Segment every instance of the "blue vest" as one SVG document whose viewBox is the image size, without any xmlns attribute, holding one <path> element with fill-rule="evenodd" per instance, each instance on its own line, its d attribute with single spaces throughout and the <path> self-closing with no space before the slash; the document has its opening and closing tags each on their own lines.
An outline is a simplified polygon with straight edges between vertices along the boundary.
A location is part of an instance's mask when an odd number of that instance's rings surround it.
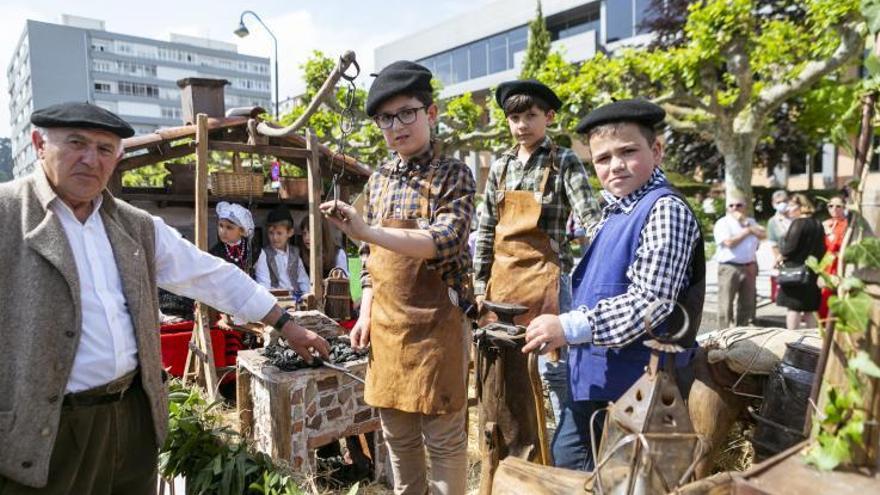
<svg viewBox="0 0 880 495">
<path fill-rule="evenodd" d="M 667 182 L 644 194 L 628 214 L 621 211 L 611 214 L 596 235 L 585 255 L 576 268 L 572 276 L 573 296 L 573 308 L 584 306 L 593 309 L 599 301 L 625 293 L 631 281 L 625 274 L 635 259 L 641 233 L 655 203 L 661 197 L 678 194 Z M 642 375 L 650 357 L 650 351 L 643 343 L 648 337 L 644 335 L 620 349 L 588 344 L 572 345 L 569 354 L 570 380 L 571 393 L 574 400 L 590 400 L 615 401 Z M 687 287 L 694 287 L 694 281 L 701 284 L 697 291 L 681 290 L 682 296 L 692 292 L 697 293 L 698 303 L 696 326 L 691 322 L 692 331 L 687 340 L 695 337 L 702 305 L 703 275 L 695 281 L 692 273 Z M 704 273 L 705 267 L 697 268 L 698 261 L 704 263 L 702 253 L 702 242 L 698 242 L 692 261 L 692 272 Z M 656 334 L 663 334 L 668 324 L 668 319 L 655 327 Z M 685 342 L 685 347 L 691 346 L 693 342 Z"/>
</svg>

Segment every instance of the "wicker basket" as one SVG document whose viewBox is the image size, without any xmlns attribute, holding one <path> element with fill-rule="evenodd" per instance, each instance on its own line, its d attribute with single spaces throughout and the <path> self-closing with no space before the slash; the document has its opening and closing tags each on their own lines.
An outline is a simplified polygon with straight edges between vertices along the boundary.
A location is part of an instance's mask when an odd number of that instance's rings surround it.
<svg viewBox="0 0 880 495">
<path fill-rule="evenodd" d="M 241 197 L 262 196 L 264 179 L 263 175 L 258 173 L 242 172 L 216 172 L 211 174 L 212 178 L 212 194 L 224 197 Z"/>
<path fill-rule="evenodd" d="M 278 191 L 280 199 L 304 200 L 308 200 L 308 179 L 304 178 L 280 177 L 280 186 Z"/>
</svg>

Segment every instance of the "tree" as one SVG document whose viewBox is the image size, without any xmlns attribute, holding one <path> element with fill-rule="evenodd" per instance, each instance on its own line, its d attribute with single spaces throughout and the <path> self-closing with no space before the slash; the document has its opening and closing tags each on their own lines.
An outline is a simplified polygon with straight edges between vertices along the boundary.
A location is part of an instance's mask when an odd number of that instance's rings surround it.
<svg viewBox="0 0 880 495">
<path fill-rule="evenodd" d="M 536 16 L 529 24 L 529 37 L 520 78 L 526 79 L 531 78 L 535 78 L 540 70 L 543 66 L 551 49 L 551 37 L 542 12 L 542 6 L 540 0 L 538 0 L 536 10 Z"/>
<path fill-rule="evenodd" d="M 561 116 L 567 129 L 572 129 L 575 117 L 613 98 L 648 96 L 667 110 L 667 122 L 672 129 L 700 135 L 712 141 L 724 159 L 727 194 L 739 193 L 751 198 L 751 175 L 755 151 L 775 112 L 786 102 L 807 92 L 826 77 L 840 77 L 840 70 L 857 57 L 863 49 L 864 23 L 857 0 L 807 0 L 802 3 L 804 15 L 800 22 L 783 16 L 766 18 L 761 15 L 759 2 L 755 0 L 703 0 L 690 5 L 681 40 L 669 48 L 628 49 L 615 56 L 598 55 L 580 66 L 574 76 L 562 82 L 564 89 L 560 90 L 567 102 L 569 116 Z"/>
</svg>

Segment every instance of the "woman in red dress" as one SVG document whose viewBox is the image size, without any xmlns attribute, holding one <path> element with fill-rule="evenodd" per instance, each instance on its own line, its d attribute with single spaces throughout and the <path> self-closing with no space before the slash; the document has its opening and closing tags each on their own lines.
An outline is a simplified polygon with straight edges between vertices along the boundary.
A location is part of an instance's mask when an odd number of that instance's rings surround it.
<svg viewBox="0 0 880 495">
<path fill-rule="evenodd" d="M 841 196 L 835 196 L 830 199 L 827 204 L 830 218 L 826 219 L 823 223 L 825 234 L 825 240 L 826 252 L 834 256 L 833 262 L 826 272 L 832 275 L 837 274 L 838 258 L 842 245 L 844 236 L 848 223 L 845 205 L 845 199 Z M 829 311 L 828 306 L 828 300 L 832 293 L 831 289 L 823 286 L 822 291 L 819 313 L 820 319 L 825 320 L 828 316 Z"/>
</svg>

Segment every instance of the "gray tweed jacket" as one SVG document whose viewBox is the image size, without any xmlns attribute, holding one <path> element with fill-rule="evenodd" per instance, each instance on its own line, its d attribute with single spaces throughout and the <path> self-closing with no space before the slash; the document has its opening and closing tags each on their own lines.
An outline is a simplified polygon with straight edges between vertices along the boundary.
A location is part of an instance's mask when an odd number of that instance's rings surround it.
<svg viewBox="0 0 880 495">
<path fill-rule="evenodd" d="M 38 487 L 46 485 L 50 459 L 58 428 L 63 397 L 80 338 L 82 313 L 79 280 L 71 249 L 60 221 L 47 206 L 56 196 L 40 167 L 30 176 L 0 185 L 0 250 L 3 262 L 0 274 L 0 373 L 0 475 L 24 484 Z M 100 212 L 121 277 L 124 294 L 136 334 L 142 383 L 150 402 L 157 442 L 162 445 L 167 429 L 167 396 L 162 377 L 155 265 L 155 229 L 149 214 L 105 193 Z"/>
</svg>

